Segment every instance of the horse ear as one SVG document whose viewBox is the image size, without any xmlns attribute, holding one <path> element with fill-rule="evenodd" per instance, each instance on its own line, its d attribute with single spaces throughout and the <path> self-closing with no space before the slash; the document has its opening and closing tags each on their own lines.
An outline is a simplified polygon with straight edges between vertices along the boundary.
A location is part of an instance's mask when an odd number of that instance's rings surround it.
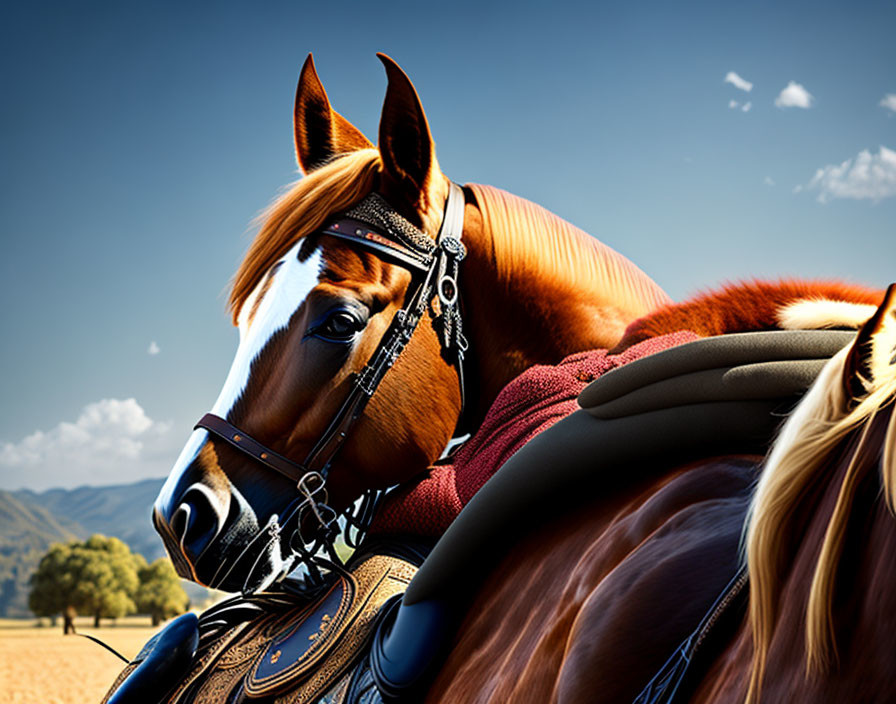
<svg viewBox="0 0 896 704">
<path fill-rule="evenodd" d="M 302 68 L 297 88 L 294 111 L 294 130 L 297 161 L 303 172 L 307 173 L 325 164 L 333 157 L 337 155 L 373 146 L 362 133 L 347 120 L 331 108 L 327 95 L 316 72 L 312 55 L 309 54 Z"/>
<path fill-rule="evenodd" d="M 896 284 L 891 284 L 887 290 L 882 303 L 876 311 L 860 329 L 845 362 L 843 383 L 848 399 L 859 399 L 867 394 L 886 370 L 896 363 Z"/>
<path fill-rule="evenodd" d="M 386 172 L 402 187 L 408 191 L 412 201 L 425 191 L 436 163 L 433 142 L 426 117 L 419 97 L 411 81 L 401 68 L 387 55 L 378 52 L 378 57 L 384 65 L 387 74 L 388 84 L 379 127 L 379 148 Z"/>
</svg>

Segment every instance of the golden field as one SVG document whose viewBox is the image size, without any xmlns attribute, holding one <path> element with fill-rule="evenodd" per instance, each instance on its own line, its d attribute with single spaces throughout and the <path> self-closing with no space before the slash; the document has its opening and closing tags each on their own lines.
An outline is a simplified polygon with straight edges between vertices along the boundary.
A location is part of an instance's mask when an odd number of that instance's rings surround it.
<svg viewBox="0 0 896 704">
<path fill-rule="evenodd" d="M 61 618 L 56 627 L 36 627 L 36 620 L 0 620 L 0 699 L 5 704 L 96 704 L 100 701 L 124 665 L 122 661 L 96 643 L 75 635 L 63 636 Z M 133 658 L 142 646 L 157 630 L 151 626 L 148 618 L 135 618 L 120 619 L 116 625 L 94 629 L 92 619 L 76 619 L 76 627 L 79 633 L 92 635 L 102 640 L 126 657 Z"/>
</svg>

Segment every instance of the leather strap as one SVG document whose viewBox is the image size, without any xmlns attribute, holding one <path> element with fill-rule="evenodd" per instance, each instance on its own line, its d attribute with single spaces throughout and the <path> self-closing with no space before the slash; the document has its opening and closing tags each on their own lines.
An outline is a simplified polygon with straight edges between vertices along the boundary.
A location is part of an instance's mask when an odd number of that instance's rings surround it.
<svg viewBox="0 0 896 704">
<path fill-rule="evenodd" d="M 229 443 L 236 448 L 271 469 L 298 483 L 307 471 L 304 467 L 271 450 L 224 419 L 212 413 L 207 413 L 195 424 L 194 429 L 203 428 Z"/>
<path fill-rule="evenodd" d="M 701 621 L 697 628 L 677 649 L 635 699 L 632 704 L 681 704 L 689 700 L 692 688 L 699 681 L 698 677 L 711 662 L 706 655 L 717 655 L 741 623 L 748 601 L 749 594 L 747 569 L 744 565 L 730 581 Z M 708 639 L 712 639 L 712 646 L 707 653 L 705 645 Z"/>
</svg>

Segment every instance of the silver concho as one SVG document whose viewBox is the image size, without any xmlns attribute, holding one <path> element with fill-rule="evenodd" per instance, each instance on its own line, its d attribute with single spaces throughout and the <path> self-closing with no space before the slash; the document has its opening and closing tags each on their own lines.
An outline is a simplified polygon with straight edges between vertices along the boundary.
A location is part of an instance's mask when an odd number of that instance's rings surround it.
<svg viewBox="0 0 896 704">
<path fill-rule="evenodd" d="M 442 249 L 448 254 L 455 258 L 457 261 L 461 261 L 466 255 L 466 249 L 463 243 L 459 239 L 452 237 L 445 237 L 439 244 Z"/>
</svg>

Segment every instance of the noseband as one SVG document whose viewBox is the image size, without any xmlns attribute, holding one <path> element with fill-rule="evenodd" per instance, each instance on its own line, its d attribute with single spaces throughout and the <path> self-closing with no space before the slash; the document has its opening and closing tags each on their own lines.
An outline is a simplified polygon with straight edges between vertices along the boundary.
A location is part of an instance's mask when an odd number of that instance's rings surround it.
<svg viewBox="0 0 896 704">
<path fill-rule="evenodd" d="M 307 564 L 321 546 L 330 546 L 338 533 L 337 514 L 327 503 L 326 483 L 331 463 L 384 377 L 408 343 L 431 302 L 438 296 L 440 309 L 435 321 L 443 351 L 454 358 L 460 385 L 462 414 L 465 401 L 463 362 L 467 342 L 463 334 L 459 299 L 458 276 L 459 264 L 467 252 L 461 241 L 463 227 L 464 197 L 460 187 L 451 182 L 442 224 L 435 242 L 396 212 L 377 194 L 371 194 L 350 210 L 320 230 L 318 234 L 331 236 L 351 242 L 410 269 L 413 275 L 411 286 L 417 285 L 404 307 L 396 313 L 374 354 L 362 370 L 354 374 L 350 391 L 338 411 L 302 463 L 295 462 L 275 452 L 223 418 L 211 413 L 205 415 L 195 424 L 227 442 L 265 467 L 295 482 L 305 511 L 300 511 L 296 531 L 302 545 L 292 547 Z M 371 494 L 364 503 L 364 524 L 372 520 Z M 303 523 L 310 518 L 313 527 L 303 535 Z M 355 528 L 363 531 L 367 525 L 359 526 L 356 519 Z"/>
</svg>

